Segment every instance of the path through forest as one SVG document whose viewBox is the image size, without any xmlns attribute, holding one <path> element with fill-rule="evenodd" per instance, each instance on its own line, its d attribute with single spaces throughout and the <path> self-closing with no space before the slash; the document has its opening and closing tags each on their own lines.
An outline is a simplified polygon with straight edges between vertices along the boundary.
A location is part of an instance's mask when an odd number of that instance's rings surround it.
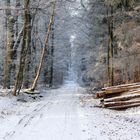
<svg viewBox="0 0 140 140">
<path fill-rule="evenodd" d="M 140 136 L 140 128 L 139 113 L 138 108 L 128 110 L 123 112 L 113 111 L 96 108 L 94 106 L 95 102 L 90 95 L 86 93 L 85 89 L 77 86 L 71 85 L 66 85 L 59 89 L 50 90 L 44 91 L 40 94 L 45 97 L 38 99 L 34 100 L 26 95 L 21 95 L 23 96 L 18 97 L 18 102 L 16 97 L 0 97 L 0 140 L 4 139 L 7 140 L 32 140 L 30 139 L 37 140 L 104 140 L 117 140 L 119 139 L 124 140 L 128 140 L 129 138 L 137 140 Z"/>
</svg>

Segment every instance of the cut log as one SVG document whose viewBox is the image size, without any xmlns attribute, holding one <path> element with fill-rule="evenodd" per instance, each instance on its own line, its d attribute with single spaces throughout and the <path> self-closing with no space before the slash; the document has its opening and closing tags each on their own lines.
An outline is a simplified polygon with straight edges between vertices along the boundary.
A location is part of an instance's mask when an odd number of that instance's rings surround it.
<svg viewBox="0 0 140 140">
<path fill-rule="evenodd" d="M 126 87 L 133 86 L 140 85 L 140 82 L 137 83 L 125 84 L 114 86 L 106 87 L 102 89 L 104 90 L 116 88 Z"/>
<path fill-rule="evenodd" d="M 128 108 L 140 106 L 140 103 L 133 103 L 135 104 L 124 105 L 111 107 L 108 107 L 108 109 L 112 109 L 116 110 L 127 109 Z"/>
<path fill-rule="evenodd" d="M 103 89 L 103 91 L 100 91 L 96 93 L 95 98 L 107 98 L 115 96 L 119 96 L 123 94 L 128 94 L 128 90 L 129 91 L 133 92 L 131 93 L 132 95 L 134 91 L 134 94 L 137 90 L 138 92 L 137 91 L 138 95 L 140 91 L 140 85 L 132 85 L 130 86 L 126 87 L 128 86 L 124 87 L 116 87 Z"/>
<path fill-rule="evenodd" d="M 133 89 L 129 90 L 129 92 L 133 92 L 134 93 L 140 91 L 140 88 L 135 88 L 137 89 Z"/>
<path fill-rule="evenodd" d="M 122 101 L 126 101 L 131 99 L 140 98 L 140 91 L 139 94 L 133 94 L 121 96 L 107 99 L 102 99 L 101 102 L 111 102 Z"/>
<path fill-rule="evenodd" d="M 140 85 L 134 85 L 136 86 L 132 85 L 134 86 L 122 87 L 114 88 L 106 89 L 105 92 L 107 94 L 113 94 L 117 93 L 126 92 L 130 90 L 140 88 Z"/>
<path fill-rule="evenodd" d="M 122 101 L 110 102 L 104 102 L 102 103 L 102 107 L 106 108 L 110 107 L 121 106 L 133 104 L 138 103 L 140 103 L 140 98 L 135 99 L 126 101 Z"/>
<path fill-rule="evenodd" d="M 96 99 L 103 98 L 106 99 L 104 98 L 109 98 L 122 95 L 123 93 L 124 92 L 112 93 L 106 93 L 106 91 L 100 91 L 96 93 L 94 97 Z"/>
<path fill-rule="evenodd" d="M 108 94 L 104 91 L 99 91 L 101 92 L 97 92 L 94 97 L 96 99 L 105 98 L 103 99 L 110 98 L 117 96 L 120 96 L 124 94 L 125 94 L 125 93 L 125 92 L 116 93 L 112 94 L 114 93 L 110 94 Z M 126 91 L 126 93 L 126 95 L 127 93 Z"/>
<path fill-rule="evenodd" d="M 140 94 L 140 88 L 136 89 L 132 89 L 128 91 L 124 92 L 116 93 L 112 94 L 114 93 L 110 94 L 107 94 L 107 92 L 104 96 L 104 99 L 109 98 L 120 96 L 121 98 L 121 96 L 125 96 L 133 94 Z"/>
<path fill-rule="evenodd" d="M 96 93 L 96 99 L 99 98 L 103 98 L 99 101 L 101 102 L 100 104 L 103 108 L 116 109 L 124 109 L 137 106 L 140 106 L 140 83 L 134 83 L 130 84 L 127 84 L 115 86 L 103 88 L 102 91 Z"/>
</svg>

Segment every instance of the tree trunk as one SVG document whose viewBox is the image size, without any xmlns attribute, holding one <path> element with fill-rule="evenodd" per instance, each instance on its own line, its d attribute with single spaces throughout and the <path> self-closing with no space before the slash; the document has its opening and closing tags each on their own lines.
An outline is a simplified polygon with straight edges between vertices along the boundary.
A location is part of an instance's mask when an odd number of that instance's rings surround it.
<svg viewBox="0 0 140 140">
<path fill-rule="evenodd" d="M 16 13 L 15 19 L 16 23 L 15 26 L 15 30 L 16 28 L 15 33 L 16 38 L 17 40 L 19 30 L 18 23 L 19 12 L 18 8 L 20 7 L 20 0 L 16 0 L 16 7 L 17 9 L 15 15 Z"/>
<path fill-rule="evenodd" d="M 30 46 L 29 47 L 29 42 L 30 40 L 29 35 L 28 37 L 30 30 L 29 32 L 30 28 L 30 11 L 29 13 L 30 0 L 24 0 L 25 11 L 24 12 L 24 23 L 23 36 L 23 40 L 21 52 L 20 61 L 19 69 L 16 77 L 15 87 L 14 88 L 13 95 L 17 96 L 15 95 L 17 95 L 17 91 L 18 89 L 18 94 L 22 86 L 23 80 L 23 75 L 25 67 L 25 63 L 27 54 L 28 51 Z"/>
<path fill-rule="evenodd" d="M 24 76 L 24 83 L 23 84 L 24 88 L 29 88 L 30 82 L 30 76 L 31 64 L 30 66 L 31 62 L 31 52 L 32 54 L 31 47 L 31 16 L 29 11 L 29 19 L 28 23 L 29 27 L 27 35 L 28 40 L 27 44 L 28 48 L 26 59 L 25 65 L 26 63 L 25 68 L 25 70 L 24 73 L 25 71 Z"/>
<path fill-rule="evenodd" d="M 29 16 L 29 21 L 28 25 L 30 26 L 28 32 L 27 37 L 28 35 L 29 41 L 30 42 L 26 42 L 29 44 L 27 44 L 29 47 L 27 54 L 26 61 L 25 69 L 24 80 L 23 87 L 25 88 L 29 88 L 31 81 L 31 66 L 32 54 L 31 56 L 32 52 L 31 41 L 32 40 L 31 33 L 33 28 L 36 15 L 38 11 L 39 4 L 41 0 L 39 0 L 37 6 L 37 7 L 33 14 L 31 16 L 31 12 L 29 10 L 29 14 L 30 18 Z"/>
<path fill-rule="evenodd" d="M 33 91 L 35 90 L 37 83 L 38 80 L 40 75 L 43 63 L 44 57 L 48 48 L 48 43 L 51 31 L 51 29 L 54 19 L 55 11 L 56 1 L 54 1 L 53 7 L 53 11 L 51 17 L 50 16 L 50 21 L 48 27 L 47 33 L 45 41 L 45 48 L 44 46 L 41 54 L 41 57 L 38 70 L 35 78 L 32 86 L 30 90 Z"/>
<path fill-rule="evenodd" d="M 114 75 L 113 68 L 113 19 L 111 18 L 109 18 L 108 25 L 109 36 L 108 51 L 108 72 L 109 86 L 113 86 L 114 84 L 114 77 L 113 73 Z M 113 17 L 113 6 L 111 6 L 111 14 Z"/>
<path fill-rule="evenodd" d="M 50 61 L 49 72 L 48 73 L 49 79 L 48 80 L 50 81 L 48 81 L 50 89 L 53 85 L 53 64 L 54 50 L 54 25 L 52 25 L 52 30 L 51 28 L 52 32 L 51 30 L 52 34 L 51 39 L 52 42 L 50 50 Z"/>
<path fill-rule="evenodd" d="M 13 54 L 14 38 L 14 26 L 15 22 L 14 18 L 11 13 L 10 6 L 10 0 L 7 0 L 6 2 L 8 9 L 6 10 L 7 26 L 7 38 L 6 53 L 5 61 L 4 76 L 4 83 L 3 88 L 10 88 L 11 78 L 12 65 L 13 61 Z"/>
</svg>

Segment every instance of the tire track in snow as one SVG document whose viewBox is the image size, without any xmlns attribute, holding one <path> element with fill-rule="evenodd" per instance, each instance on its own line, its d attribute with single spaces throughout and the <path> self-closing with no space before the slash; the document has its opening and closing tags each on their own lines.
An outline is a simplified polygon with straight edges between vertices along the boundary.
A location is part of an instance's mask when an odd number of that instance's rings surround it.
<svg viewBox="0 0 140 140">
<path fill-rule="evenodd" d="M 20 130 L 23 131 L 25 130 L 22 130 L 26 128 L 24 127 L 26 127 L 31 124 L 31 123 L 36 116 L 41 116 L 38 118 L 41 118 L 43 114 L 40 112 L 47 107 L 47 109 L 49 109 L 48 107 L 52 105 L 52 103 L 53 102 L 49 101 L 48 102 L 42 105 L 41 103 L 37 104 L 33 110 L 28 114 L 24 115 L 17 123 L 17 124 L 14 129 L 8 132 L 7 131 L 3 137 L 4 140 L 11 139 L 12 136 L 16 135 L 17 132 L 18 134 Z M 52 96 L 52 95 L 50 95 L 49 97 L 51 100 Z"/>
</svg>

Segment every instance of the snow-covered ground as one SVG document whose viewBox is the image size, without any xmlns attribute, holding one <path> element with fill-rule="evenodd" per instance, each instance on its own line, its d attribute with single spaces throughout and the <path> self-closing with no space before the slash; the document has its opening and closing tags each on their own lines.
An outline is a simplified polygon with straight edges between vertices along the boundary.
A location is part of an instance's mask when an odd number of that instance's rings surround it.
<svg viewBox="0 0 140 140">
<path fill-rule="evenodd" d="M 87 94 L 85 90 L 79 87 L 75 86 L 66 86 L 58 89 L 42 91 L 43 98 L 39 97 L 38 96 L 36 100 L 26 95 L 21 95 L 18 97 L 6 96 L 4 97 L 0 96 L 0 140 L 35 140 L 132 140 L 140 140 L 140 108 L 135 108 L 124 111 L 115 111 L 97 108 L 94 106 L 96 102 L 95 100 L 91 98 L 91 95 Z"/>
</svg>

